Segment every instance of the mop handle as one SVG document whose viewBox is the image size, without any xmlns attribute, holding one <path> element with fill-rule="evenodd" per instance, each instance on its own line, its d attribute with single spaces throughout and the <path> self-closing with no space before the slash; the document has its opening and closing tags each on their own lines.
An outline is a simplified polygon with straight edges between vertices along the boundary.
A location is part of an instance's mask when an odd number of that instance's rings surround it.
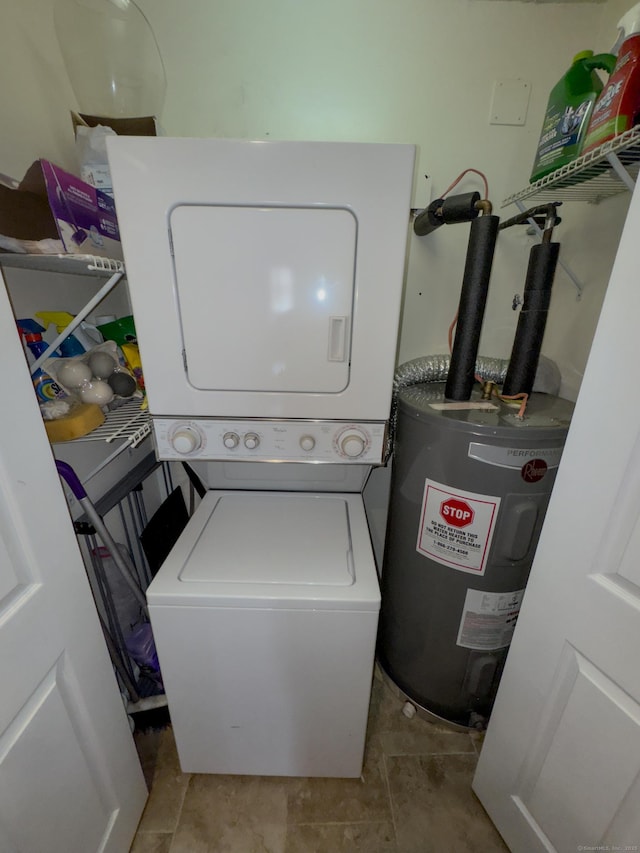
<svg viewBox="0 0 640 853">
<path fill-rule="evenodd" d="M 59 474 L 67 483 L 76 498 L 83 507 L 87 516 L 98 534 L 109 551 L 114 562 L 146 615 L 147 613 L 147 604 L 145 596 L 135 578 L 133 571 L 127 565 L 121 552 L 87 494 L 82 484 L 72 468 L 68 463 L 56 460 L 56 467 Z"/>
</svg>

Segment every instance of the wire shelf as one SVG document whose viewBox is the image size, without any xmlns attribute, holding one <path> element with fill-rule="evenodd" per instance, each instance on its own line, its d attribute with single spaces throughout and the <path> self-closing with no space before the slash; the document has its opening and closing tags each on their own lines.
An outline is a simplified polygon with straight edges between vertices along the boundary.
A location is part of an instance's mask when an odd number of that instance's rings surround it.
<svg viewBox="0 0 640 853">
<path fill-rule="evenodd" d="M 102 276 L 107 276 L 116 273 L 125 273 L 124 263 L 120 260 L 95 256 L 87 254 L 26 254 L 6 252 L 0 252 L 0 267 L 21 268 L 47 272 L 84 275 L 88 274 Z"/>
<path fill-rule="evenodd" d="M 107 413 L 105 422 L 90 433 L 74 440 L 78 441 L 99 441 L 109 443 L 116 441 L 123 441 L 125 446 L 137 447 L 151 432 L 150 416 L 147 409 L 141 410 L 140 405 L 140 399 L 129 401 L 121 406 Z"/>
<path fill-rule="evenodd" d="M 635 181 L 640 170 L 640 125 L 630 130 L 566 165 L 507 198 L 502 203 L 503 207 L 528 199 L 535 198 L 536 202 L 564 201 L 586 201 L 594 204 L 606 198 L 629 190 Z M 620 166 L 624 169 L 625 174 L 620 171 Z"/>
</svg>

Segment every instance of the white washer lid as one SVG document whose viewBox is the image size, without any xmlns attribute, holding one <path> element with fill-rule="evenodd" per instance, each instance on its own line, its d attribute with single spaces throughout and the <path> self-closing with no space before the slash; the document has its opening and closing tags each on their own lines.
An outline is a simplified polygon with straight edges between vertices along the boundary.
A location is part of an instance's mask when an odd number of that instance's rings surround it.
<svg viewBox="0 0 640 853">
<path fill-rule="evenodd" d="M 237 491 L 208 491 L 147 591 L 148 605 L 368 610 L 378 611 L 380 603 L 378 581 L 361 494 Z"/>
<path fill-rule="evenodd" d="M 354 583 L 352 547 L 347 504 L 343 498 L 333 496 L 250 493 L 240 492 L 220 495 L 213 503 L 207 522 L 179 575 L 182 582 L 229 582 L 237 584 L 266 583 L 270 584 L 325 585 L 349 586 Z"/>
</svg>

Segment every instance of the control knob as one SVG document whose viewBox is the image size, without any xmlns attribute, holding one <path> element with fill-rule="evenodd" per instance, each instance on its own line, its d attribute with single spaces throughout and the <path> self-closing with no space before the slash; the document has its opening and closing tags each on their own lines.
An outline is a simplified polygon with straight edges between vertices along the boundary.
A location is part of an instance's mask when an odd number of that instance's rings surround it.
<svg viewBox="0 0 640 853">
<path fill-rule="evenodd" d="M 260 438 L 256 433 L 250 432 L 245 434 L 244 439 L 244 444 L 246 448 L 251 450 L 257 448 L 260 443 Z"/>
<path fill-rule="evenodd" d="M 315 438 L 310 435 L 303 435 L 300 439 L 300 447 L 305 451 L 310 451 L 314 449 L 315 445 Z"/>
<path fill-rule="evenodd" d="M 237 433 L 233 432 L 226 432 L 223 437 L 223 442 L 224 446 L 228 449 L 233 449 L 237 447 L 239 443 L 239 437 Z"/>
<path fill-rule="evenodd" d="M 357 429 L 350 429 L 340 436 L 339 445 L 341 452 L 346 456 L 350 458 L 357 458 L 365 451 L 367 443 L 367 437 L 363 432 Z"/>
<path fill-rule="evenodd" d="M 203 439 L 199 430 L 193 426 L 186 425 L 178 428 L 170 437 L 170 443 L 173 449 L 181 455 L 188 455 L 198 450 L 203 445 Z"/>
</svg>

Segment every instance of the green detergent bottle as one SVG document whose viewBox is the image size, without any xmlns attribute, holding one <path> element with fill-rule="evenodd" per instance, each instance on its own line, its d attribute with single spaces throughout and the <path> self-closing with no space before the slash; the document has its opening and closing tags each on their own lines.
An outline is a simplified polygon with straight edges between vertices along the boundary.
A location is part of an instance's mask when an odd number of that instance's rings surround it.
<svg viewBox="0 0 640 853">
<path fill-rule="evenodd" d="M 603 83 L 595 69 L 601 69 L 610 74 L 614 68 L 616 56 L 606 53 L 594 55 L 592 51 L 582 51 L 574 57 L 571 67 L 554 87 L 550 94 L 530 180 L 533 183 L 570 162 L 581 154 L 594 103 L 603 88 Z"/>
</svg>

